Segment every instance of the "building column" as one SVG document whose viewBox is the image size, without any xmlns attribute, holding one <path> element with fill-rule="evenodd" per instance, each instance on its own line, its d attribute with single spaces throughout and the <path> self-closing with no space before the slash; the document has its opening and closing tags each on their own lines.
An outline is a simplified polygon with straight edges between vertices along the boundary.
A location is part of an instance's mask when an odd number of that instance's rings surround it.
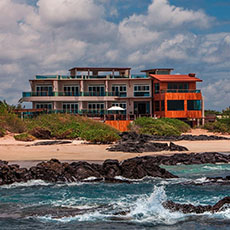
<svg viewBox="0 0 230 230">
<path fill-rule="evenodd" d="M 53 88 L 54 96 L 58 96 L 58 82 L 59 81 L 55 80 L 53 82 Z"/>
<path fill-rule="evenodd" d="M 202 126 L 204 126 L 205 122 L 205 108 L 204 101 L 204 97 L 202 97 Z"/>
<path fill-rule="evenodd" d="M 53 103 L 53 110 L 57 110 L 57 102 L 55 100 Z"/>
<path fill-rule="evenodd" d="M 200 119 L 197 119 L 197 127 L 200 127 Z"/>
<path fill-rule="evenodd" d="M 109 96 L 108 92 L 109 92 L 108 80 L 105 80 L 105 95 L 108 96 Z"/>
<path fill-rule="evenodd" d="M 83 97 L 84 95 L 84 81 L 82 79 L 80 82 L 80 92 L 82 95 Z"/>
</svg>

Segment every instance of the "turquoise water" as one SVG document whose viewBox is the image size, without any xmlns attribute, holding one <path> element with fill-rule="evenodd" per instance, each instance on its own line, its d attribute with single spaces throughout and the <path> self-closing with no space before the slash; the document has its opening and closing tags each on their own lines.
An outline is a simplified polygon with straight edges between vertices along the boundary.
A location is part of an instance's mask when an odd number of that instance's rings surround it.
<svg viewBox="0 0 230 230">
<path fill-rule="evenodd" d="M 213 205 L 219 200 L 226 196 L 230 196 L 230 186 L 226 185 L 206 185 L 202 186 L 197 184 L 205 180 L 205 176 L 223 176 L 230 175 L 230 164 L 225 164 L 215 165 L 207 164 L 206 165 L 178 166 L 165 166 L 163 167 L 180 177 L 179 179 L 160 179 L 146 178 L 135 182 L 131 184 L 76 183 L 64 184 L 53 184 L 38 180 L 29 182 L 3 186 L 0 187 L 0 229 L 21 229 L 25 230 L 30 229 L 138 229 L 177 230 L 182 229 L 205 229 L 209 230 L 218 229 L 230 229 L 230 208 L 216 214 L 208 213 L 200 215 L 192 214 L 186 215 L 179 212 L 171 212 L 165 209 L 161 204 L 164 201 L 169 199 L 181 203 L 191 203 L 196 205 L 200 204 L 205 205 L 209 204 Z M 123 211 L 123 215 L 119 214 Z"/>
</svg>

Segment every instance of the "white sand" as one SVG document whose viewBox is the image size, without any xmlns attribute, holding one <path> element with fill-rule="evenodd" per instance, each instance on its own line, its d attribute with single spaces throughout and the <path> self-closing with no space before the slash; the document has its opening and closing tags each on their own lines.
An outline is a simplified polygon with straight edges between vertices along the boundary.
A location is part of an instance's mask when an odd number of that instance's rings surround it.
<svg viewBox="0 0 230 230">
<path fill-rule="evenodd" d="M 34 161 L 49 160 L 52 158 L 56 158 L 63 161 L 83 160 L 92 161 L 102 161 L 106 159 L 115 159 L 122 160 L 138 156 L 151 155 L 168 155 L 173 154 L 176 152 L 162 151 L 163 152 L 136 153 L 110 152 L 105 149 L 110 145 L 99 145 L 85 144 L 81 141 L 74 141 L 70 144 L 57 145 L 35 146 L 27 146 L 39 141 L 31 142 L 26 142 L 16 141 L 13 137 L 13 133 L 0 139 L 0 159 L 10 161 Z M 216 141 L 179 141 L 175 143 L 187 147 L 190 151 L 187 153 L 196 152 L 214 152 L 212 151 L 230 153 L 230 140 L 220 140 Z M 205 134 L 212 135 L 212 133 L 208 133 L 203 130 L 198 129 L 196 130 L 191 130 L 193 135 Z"/>
</svg>

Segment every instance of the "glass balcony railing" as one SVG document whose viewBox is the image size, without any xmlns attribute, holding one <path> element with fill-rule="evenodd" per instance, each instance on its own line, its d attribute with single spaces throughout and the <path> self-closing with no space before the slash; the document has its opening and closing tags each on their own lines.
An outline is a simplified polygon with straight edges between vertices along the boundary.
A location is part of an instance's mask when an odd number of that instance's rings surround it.
<svg viewBox="0 0 230 230">
<path fill-rule="evenodd" d="M 150 78 L 146 75 L 142 74 L 132 74 L 131 77 L 132 79 L 141 78 Z"/>
<path fill-rule="evenodd" d="M 27 97 L 42 96 L 54 96 L 55 95 L 54 92 L 23 92 L 22 95 L 22 97 Z"/>
<path fill-rule="evenodd" d="M 134 96 L 137 97 L 149 97 L 150 96 L 150 92 L 134 92 Z"/>
<path fill-rule="evenodd" d="M 106 95 L 109 96 L 123 97 L 127 97 L 127 93 L 125 92 L 107 92 Z"/>
<path fill-rule="evenodd" d="M 81 96 L 106 96 L 106 93 L 104 92 L 81 92 Z"/>
<path fill-rule="evenodd" d="M 193 90 L 189 89 L 169 89 L 165 90 L 162 90 L 159 92 L 164 93 L 201 93 L 201 90 L 197 89 L 191 89 Z"/>
<path fill-rule="evenodd" d="M 54 95 L 57 96 L 76 96 L 74 97 L 79 96 L 82 94 L 79 92 L 55 92 Z"/>
<path fill-rule="evenodd" d="M 66 97 L 70 96 L 75 97 L 82 96 L 80 97 L 88 96 L 103 97 L 107 96 L 118 97 L 127 97 L 127 93 L 125 92 L 23 92 L 22 95 L 23 98 L 28 97 L 45 96 L 62 96 Z"/>
</svg>

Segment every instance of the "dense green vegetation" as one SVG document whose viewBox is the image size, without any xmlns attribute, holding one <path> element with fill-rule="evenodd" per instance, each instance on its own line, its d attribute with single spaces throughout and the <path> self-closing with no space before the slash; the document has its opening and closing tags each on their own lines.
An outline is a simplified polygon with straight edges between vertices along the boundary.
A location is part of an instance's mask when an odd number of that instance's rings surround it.
<svg viewBox="0 0 230 230">
<path fill-rule="evenodd" d="M 177 119 L 163 118 L 158 119 L 154 119 L 149 117 L 143 117 L 135 120 L 130 127 L 130 131 L 135 131 L 139 133 L 146 134 L 164 136 L 177 136 L 181 135 L 181 133 L 188 131 L 190 128 L 190 126 L 184 122 Z"/>
<path fill-rule="evenodd" d="M 204 125 L 204 129 L 208 129 L 206 130 L 213 132 L 217 132 L 225 134 L 230 134 L 230 118 L 221 118 L 223 119 L 219 119 L 215 122 L 211 123 L 207 123 Z"/>
<path fill-rule="evenodd" d="M 100 142 L 101 143 L 109 143 L 115 141 L 119 139 L 118 131 L 111 127 L 103 123 L 86 118 L 86 117 L 70 115 L 71 114 L 46 114 L 36 117 L 38 118 L 30 119 L 26 120 L 27 127 L 29 133 L 35 136 L 38 132 L 40 134 L 45 133 L 52 138 L 59 139 L 72 139 L 80 137 L 81 138 L 94 143 Z"/>
<path fill-rule="evenodd" d="M 7 131 L 15 133 L 21 133 L 25 131 L 26 131 L 26 126 L 24 122 L 20 119 L 17 116 L 17 115 L 12 112 L 12 107 L 5 103 L 0 101 L 0 136 L 4 136 L 4 135 L 6 132 Z"/>
<path fill-rule="evenodd" d="M 84 117 L 67 114 L 44 114 L 32 119 L 21 120 L 17 115 L 13 113 L 14 106 L 10 106 L 5 102 L 0 102 L 0 137 L 5 135 L 7 131 L 14 133 L 21 133 L 14 136 L 16 140 L 26 141 L 30 141 L 36 138 L 43 139 L 70 139 L 81 138 L 90 142 L 97 143 L 109 143 L 115 141 L 119 139 L 118 131 L 115 129 L 103 123 L 89 119 Z"/>
</svg>

